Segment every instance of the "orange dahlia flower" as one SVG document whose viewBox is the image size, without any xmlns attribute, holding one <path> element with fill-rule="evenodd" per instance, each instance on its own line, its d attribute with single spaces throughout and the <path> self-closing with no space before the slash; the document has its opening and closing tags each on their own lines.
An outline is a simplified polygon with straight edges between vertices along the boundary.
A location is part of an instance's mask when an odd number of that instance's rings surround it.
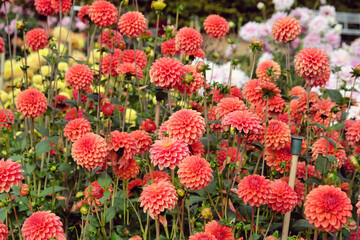
<svg viewBox="0 0 360 240">
<path fill-rule="evenodd" d="M 285 43 L 290 42 L 294 40 L 300 35 L 301 31 L 301 27 L 297 19 L 296 18 L 288 17 L 283 17 L 285 18 L 278 19 L 275 23 L 272 28 L 272 34 L 274 38 L 274 40 L 280 42 Z"/>
<path fill-rule="evenodd" d="M 271 190 L 270 185 L 270 181 L 263 176 L 262 176 L 255 174 L 254 175 L 250 175 L 243 178 L 239 183 L 237 192 L 239 196 L 244 202 L 246 204 L 248 204 L 252 206 L 260 207 L 260 205 L 262 205 L 267 204 L 268 198 Z"/>
<path fill-rule="evenodd" d="M 296 205 L 297 205 L 298 197 L 295 191 L 285 182 L 281 179 L 278 179 L 273 182 L 271 182 L 271 192 L 268 198 L 268 205 L 273 211 L 284 214 L 288 212 L 293 210 Z"/>
</svg>

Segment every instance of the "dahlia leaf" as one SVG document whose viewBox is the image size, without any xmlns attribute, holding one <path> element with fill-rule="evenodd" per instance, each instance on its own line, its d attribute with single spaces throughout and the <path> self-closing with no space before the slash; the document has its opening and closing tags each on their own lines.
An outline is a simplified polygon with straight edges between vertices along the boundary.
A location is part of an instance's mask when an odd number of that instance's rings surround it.
<svg viewBox="0 0 360 240">
<path fill-rule="evenodd" d="M 336 144 L 334 140 L 326 136 L 322 136 L 329 141 L 335 148 L 337 144 Z"/>
<path fill-rule="evenodd" d="M 298 219 L 300 220 L 296 220 L 292 226 L 292 227 L 294 230 L 295 231 L 302 231 L 308 228 L 314 229 L 316 228 L 305 219 Z"/>
<path fill-rule="evenodd" d="M 104 204 L 111 196 L 111 192 L 110 191 L 106 191 L 105 193 L 104 191 L 104 196 L 100 198 L 101 205 L 102 204 Z"/>
<path fill-rule="evenodd" d="M 335 131 L 343 129 L 343 128 L 347 125 L 342 123 L 338 123 L 330 127 L 331 132 L 332 131 Z"/>
<path fill-rule="evenodd" d="M 110 207 L 112 208 L 108 208 L 106 211 L 105 221 L 106 223 L 110 221 L 115 217 L 116 213 L 115 209 L 113 208 L 115 207 Z"/>
<path fill-rule="evenodd" d="M 47 136 L 45 137 L 49 136 L 49 130 L 41 126 L 37 125 L 35 127 L 36 131 L 42 135 L 43 136 Z"/>
<path fill-rule="evenodd" d="M 305 182 L 305 184 L 313 184 L 320 185 L 322 182 L 322 180 L 316 177 L 309 177 Z"/>
<path fill-rule="evenodd" d="M 67 188 L 60 186 L 54 186 L 54 189 L 53 187 L 49 187 L 44 190 L 40 192 L 39 197 L 43 197 L 51 194 L 54 193 L 61 191 L 68 189 Z"/>
<path fill-rule="evenodd" d="M 324 174 L 328 171 L 330 167 L 330 163 L 329 162 L 323 155 L 319 154 L 316 160 L 316 169 L 317 169 L 323 174 Z"/>
<path fill-rule="evenodd" d="M 326 91 L 331 99 L 333 101 L 338 104 L 342 104 L 343 100 L 342 102 L 342 99 L 343 98 L 340 92 L 339 91 L 339 90 L 326 89 Z"/>
<path fill-rule="evenodd" d="M 327 129 L 323 124 L 315 122 L 314 125 L 325 130 Z"/>
<path fill-rule="evenodd" d="M 40 155 L 45 153 L 49 151 L 50 151 L 50 142 L 49 140 L 46 140 L 42 141 L 36 144 L 35 148 L 37 156 L 38 155 Z"/>
<path fill-rule="evenodd" d="M 99 175 L 98 182 L 103 189 L 108 189 L 110 186 L 112 182 L 112 178 L 107 174 L 103 172 Z"/>
</svg>

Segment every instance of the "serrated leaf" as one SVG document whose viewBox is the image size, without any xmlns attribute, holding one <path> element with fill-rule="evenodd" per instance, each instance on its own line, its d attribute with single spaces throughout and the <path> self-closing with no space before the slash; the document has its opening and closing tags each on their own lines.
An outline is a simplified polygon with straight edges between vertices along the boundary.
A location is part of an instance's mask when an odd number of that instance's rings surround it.
<svg viewBox="0 0 360 240">
<path fill-rule="evenodd" d="M 13 159 L 11 160 L 16 161 L 21 159 L 25 156 L 23 155 L 14 155 L 12 156 L 11 156 L 7 159 Z"/>
<path fill-rule="evenodd" d="M 108 173 L 102 172 L 98 178 L 98 182 L 101 187 L 106 190 L 107 189 L 109 188 L 112 182 L 112 178 L 107 174 Z"/>
<path fill-rule="evenodd" d="M 329 128 L 332 132 L 333 131 L 344 129 L 343 128 L 347 125 L 342 123 L 338 123 L 336 124 L 335 124 Z"/>
<path fill-rule="evenodd" d="M 109 222 L 110 221 L 115 217 L 116 213 L 115 208 L 113 207 L 111 207 L 106 210 L 105 223 Z M 111 194 L 109 191 L 110 195 L 111 195 Z"/>
<path fill-rule="evenodd" d="M 30 163 L 26 164 L 26 165 L 21 167 L 21 169 L 22 169 L 25 171 L 21 174 L 24 176 L 30 176 L 34 170 L 36 166 L 35 164 L 28 164 Z"/>
<path fill-rule="evenodd" d="M 260 151 L 264 149 L 263 143 L 262 145 L 260 142 L 254 142 L 249 145 L 251 145 L 259 149 Z"/>
<path fill-rule="evenodd" d="M 54 186 L 54 189 L 53 187 L 49 187 L 44 190 L 40 192 L 39 197 L 41 197 L 49 195 L 53 193 L 55 193 L 61 191 L 66 190 L 66 188 L 61 186 Z"/>
<path fill-rule="evenodd" d="M 41 126 L 37 125 L 35 127 L 36 131 L 42 135 L 43 136 L 49 136 L 49 130 Z"/>
<path fill-rule="evenodd" d="M 100 198 L 101 205 L 102 204 L 104 204 L 111 196 L 111 192 L 109 191 L 105 191 L 104 194 L 104 196 Z"/>
<path fill-rule="evenodd" d="M 326 91 L 331 99 L 333 101 L 339 105 L 343 104 L 342 103 L 342 100 L 343 98 L 339 90 L 326 89 Z"/>
<path fill-rule="evenodd" d="M 191 196 L 189 200 L 189 204 L 192 205 L 192 204 L 200 202 L 207 199 L 206 197 L 202 197 L 198 196 L 194 195 L 196 196 Z"/>
</svg>

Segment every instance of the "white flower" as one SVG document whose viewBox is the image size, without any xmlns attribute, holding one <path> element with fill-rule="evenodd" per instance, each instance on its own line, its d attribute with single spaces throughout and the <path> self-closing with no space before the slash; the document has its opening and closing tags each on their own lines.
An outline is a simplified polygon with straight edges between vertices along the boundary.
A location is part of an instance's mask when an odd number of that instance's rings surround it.
<svg viewBox="0 0 360 240">
<path fill-rule="evenodd" d="M 263 10 L 265 8 L 265 4 L 263 2 L 259 2 L 257 3 L 257 7 L 259 10 Z"/>
<path fill-rule="evenodd" d="M 256 22 L 251 21 L 242 26 L 239 32 L 239 36 L 245 40 L 247 41 L 251 41 L 254 38 L 259 38 L 260 32 L 259 33 L 259 28 L 260 24 Z"/>
<path fill-rule="evenodd" d="M 275 10 L 278 11 L 282 11 L 290 9 L 293 5 L 294 4 L 294 0 L 273 0 L 273 2 L 275 6 Z"/>
<path fill-rule="evenodd" d="M 309 23 L 309 32 L 314 33 L 319 33 L 317 34 L 324 33 L 329 29 L 329 19 L 323 16 L 319 16 L 321 15 L 314 17 Z"/>
<path fill-rule="evenodd" d="M 326 6 L 321 6 L 319 10 L 319 14 L 322 16 L 327 17 L 335 18 L 336 14 L 336 11 L 334 6 L 328 5 L 324 5 Z"/>
<path fill-rule="evenodd" d="M 331 66 L 343 66 L 350 65 L 351 62 L 350 61 L 351 56 L 350 55 L 346 50 L 342 49 L 338 49 L 333 51 L 330 53 L 330 62 Z"/>
<path fill-rule="evenodd" d="M 341 34 L 342 30 L 342 25 L 340 24 L 336 24 L 334 28 L 333 29 L 335 33 L 340 34 Z"/>
</svg>

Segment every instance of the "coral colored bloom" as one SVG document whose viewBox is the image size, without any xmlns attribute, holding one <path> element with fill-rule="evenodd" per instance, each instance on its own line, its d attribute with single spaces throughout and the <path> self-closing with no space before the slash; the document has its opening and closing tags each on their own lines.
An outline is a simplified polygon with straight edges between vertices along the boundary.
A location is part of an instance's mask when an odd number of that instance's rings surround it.
<svg viewBox="0 0 360 240">
<path fill-rule="evenodd" d="M 167 132 L 170 138 L 180 139 L 189 144 L 191 144 L 195 142 L 201 138 L 205 132 L 205 123 L 204 119 L 199 112 L 192 110 L 188 109 L 184 109 L 174 113 L 169 118 L 167 125 Z"/>
<path fill-rule="evenodd" d="M 21 112 L 23 116 L 30 118 L 35 118 L 41 116 L 46 112 L 47 108 L 47 100 L 44 94 L 40 91 L 34 88 L 29 88 L 19 93 L 17 100 L 16 105 L 17 110 Z"/>
<path fill-rule="evenodd" d="M 183 64 L 178 60 L 173 58 L 168 57 L 164 57 L 156 60 L 152 65 L 149 72 L 151 82 L 152 82 L 157 86 L 161 88 L 174 88 L 180 84 L 183 79 L 182 78 L 185 74 L 185 69 Z"/>
<path fill-rule="evenodd" d="M 100 103 L 100 108 L 102 113 L 106 116 L 110 116 L 114 113 L 116 106 L 115 104 L 112 104 L 108 98 L 103 98 Z"/>
<path fill-rule="evenodd" d="M 151 137 L 148 132 L 141 130 L 137 130 L 130 133 L 136 140 L 137 144 L 137 154 L 142 154 L 149 151 L 150 148 L 153 142 Z"/>
<path fill-rule="evenodd" d="M 196 70 L 196 66 L 192 65 L 185 65 L 184 68 L 187 75 L 188 76 L 191 78 L 191 81 L 189 82 L 186 81 L 187 77 L 185 75 L 185 79 L 179 83 L 179 84 L 177 88 L 178 89 L 180 93 L 185 93 L 190 96 L 191 95 L 198 92 L 198 91 L 204 84 L 205 79 L 204 78 L 202 74 L 197 72 Z"/>
<path fill-rule="evenodd" d="M 350 200 L 346 194 L 339 188 L 333 186 L 327 185 L 322 185 L 317 188 L 313 189 L 307 196 L 305 204 L 304 203 L 305 208 L 304 212 L 307 220 L 312 224 L 319 230 L 323 230 L 327 232 L 332 232 L 341 230 L 343 225 L 347 225 L 349 217 L 353 217 L 351 212 L 353 208 Z"/>
<path fill-rule="evenodd" d="M 220 223 L 214 220 L 211 220 L 213 221 L 207 223 L 205 226 L 205 231 L 206 233 L 210 233 L 212 235 L 218 240 L 235 240 L 234 235 L 232 232 L 232 228 L 224 225 L 220 225 Z"/>
<path fill-rule="evenodd" d="M 35 0 L 35 2 L 34 4 L 38 13 L 45 16 L 51 16 L 55 14 L 55 10 L 52 6 L 52 0 Z"/>
<path fill-rule="evenodd" d="M 191 107 L 191 109 L 195 110 L 201 113 L 203 113 L 203 108 L 200 103 L 199 103 L 195 101 L 190 101 L 189 103 Z"/>
<path fill-rule="evenodd" d="M 128 183 L 128 195 L 129 197 L 132 196 L 137 189 L 145 185 L 147 183 L 142 179 L 140 179 L 138 178 L 133 180 Z"/>
<path fill-rule="evenodd" d="M 306 93 L 306 91 L 303 87 L 299 86 L 296 86 L 292 88 L 291 91 L 291 95 L 294 96 L 299 96 L 299 98 L 302 94 Z"/>
<path fill-rule="evenodd" d="M 267 203 L 271 188 L 270 187 L 270 181 L 263 176 L 260 176 L 256 174 L 254 174 L 243 178 L 238 185 L 238 190 L 237 192 L 239 196 L 244 202 L 246 204 L 248 204 L 254 207 L 254 206 L 258 207 Z"/>
<path fill-rule="evenodd" d="M 242 93 L 240 89 L 236 87 L 232 87 L 230 91 L 230 95 L 233 97 L 236 97 L 240 99 L 238 100 L 242 100 L 243 96 L 242 98 Z"/>
<path fill-rule="evenodd" d="M 1 110 L 0 111 L 0 129 L 4 127 L 10 130 L 12 127 L 13 122 L 14 124 L 14 116 L 12 111 L 8 109 L 3 109 Z"/>
<path fill-rule="evenodd" d="M 129 76 L 133 76 L 139 79 L 143 79 L 143 70 L 138 66 L 134 64 L 136 63 L 122 63 L 117 66 L 116 71 L 119 76 L 124 76 L 122 75 Z"/>
<path fill-rule="evenodd" d="M 124 35 L 129 37 L 136 38 L 140 36 L 146 30 L 146 26 L 147 22 L 145 17 L 144 16 L 141 12 L 134 11 L 130 11 L 122 15 L 117 26 Z"/>
<path fill-rule="evenodd" d="M 109 49 L 114 49 L 112 48 L 118 49 L 123 42 L 123 38 L 120 32 L 119 31 L 111 30 L 106 30 L 108 31 L 104 31 L 98 38 L 98 45 Z"/>
<path fill-rule="evenodd" d="M 55 13 L 61 12 L 60 11 L 60 1 L 61 1 L 61 11 L 64 15 L 64 13 L 68 13 L 70 10 L 72 5 L 72 1 L 70 0 L 52 0 L 51 2 L 52 4 L 52 8 L 55 9 Z"/>
<path fill-rule="evenodd" d="M 204 26 L 205 32 L 209 35 L 214 38 L 220 38 L 226 35 L 229 31 L 229 25 L 227 21 L 222 17 L 218 15 L 214 14 L 210 15 L 205 19 L 205 20 L 203 24 Z"/>
<path fill-rule="evenodd" d="M 136 139 L 130 134 L 126 132 L 120 132 L 116 130 L 110 133 L 111 138 L 110 138 L 108 143 L 110 151 L 111 150 L 112 150 L 111 154 L 112 162 L 117 164 L 119 168 L 126 167 L 129 163 L 130 160 L 136 155 L 137 151 L 137 146 Z"/>
<path fill-rule="evenodd" d="M 215 132 L 221 132 L 226 131 L 228 127 L 227 127 L 221 124 L 223 123 L 214 123 L 210 124 L 210 129 Z M 213 106 L 208 109 L 208 117 L 209 121 L 210 121 L 221 120 L 216 117 L 216 110 L 217 106 Z"/>
<path fill-rule="evenodd" d="M 360 120 L 357 120 L 353 122 L 350 127 L 347 128 L 346 134 L 346 138 L 349 144 L 352 145 L 358 144 L 360 140 Z"/>
<path fill-rule="evenodd" d="M 179 165 L 178 176 L 182 185 L 192 190 L 198 190 L 202 189 L 208 185 L 211 181 L 213 171 L 210 166 L 209 162 L 199 156 L 189 156 L 184 159 Z"/>
<path fill-rule="evenodd" d="M 255 105 L 259 103 L 259 102 L 263 102 L 265 100 L 262 98 L 263 94 L 262 91 L 255 90 L 260 86 L 261 80 L 257 79 L 253 79 L 249 81 L 244 85 L 243 90 L 244 98 L 250 103 Z"/>
<path fill-rule="evenodd" d="M 102 72 L 106 75 L 108 75 L 110 73 L 112 77 L 116 77 L 119 75 L 117 71 L 118 66 L 121 62 L 122 51 L 120 49 L 116 49 L 115 48 L 114 53 L 109 54 L 103 58 L 102 59 Z M 111 71 L 110 69 L 111 66 Z"/>
<path fill-rule="evenodd" d="M 68 85 L 72 88 L 79 89 L 81 89 L 85 91 L 90 87 L 92 83 L 94 78 L 94 74 L 92 70 L 86 65 L 79 64 L 74 66 L 73 66 L 66 71 L 65 76 L 65 80 Z"/>
<path fill-rule="evenodd" d="M 64 136 L 68 139 L 66 140 L 74 142 L 77 140 L 87 133 L 91 131 L 91 125 L 89 121 L 87 119 L 83 118 L 78 118 L 73 120 L 72 120 L 65 125 L 64 130 Z"/>
<path fill-rule="evenodd" d="M 21 185 L 24 178 L 22 175 L 23 169 L 22 171 L 21 166 L 19 163 L 15 162 L 11 159 L 6 160 L 2 159 L 0 161 L 0 193 L 7 192 L 9 192 L 11 187 L 15 185 L 15 186 L 19 186 Z"/>
<path fill-rule="evenodd" d="M 294 189 L 298 197 L 297 206 L 301 207 L 303 202 L 305 198 L 305 187 L 304 183 L 299 180 L 296 178 L 295 177 L 295 182 Z M 286 177 L 282 179 L 287 183 L 289 183 L 289 177 Z"/>
<path fill-rule="evenodd" d="M 145 119 L 147 120 L 142 121 L 142 125 L 139 128 L 139 129 L 144 130 L 148 132 L 154 132 L 156 129 L 156 125 L 154 121 L 149 119 Z"/>
<path fill-rule="evenodd" d="M 49 44 L 48 40 L 48 36 L 47 32 L 43 29 L 39 28 L 35 28 L 35 29 L 28 31 L 25 36 L 25 41 L 26 45 L 34 51 L 37 51 L 43 49 Z"/>
<path fill-rule="evenodd" d="M 203 39 L 200 33 L 194 29 L 189 27 L 182 27 L 177 33 L 175 38 L 176 50 L 181 51 L 186 53 L 189 52 L 195 52 L 201 45 L 203 41 Z"/>
<path fill-rule="evenodd" d="M 297 205 L 298 197 L 295 191 L 285 182 L 281 179 L 276 180 L 270 184 L 271 190 L 270 194 L 268 197 L 268 205 L 273 211 L 284 214 L 294 209 L 295 206 Z"/>
<path fill-rule="evenodd" d="M 260 63 L 256 70 L 256 74 L 258 78 L 259 79 L 263 81 L 273 82 L 279 78 L 281 73 L 281 69 L 279 64 L 272 60 L 268 60 Z"/>
<path fill-rule="evenodd" d="M 5 43 L 1 37 L 0 38 L 0 54 L 5 52 Z"/>
<path fill-rule="evenodd" d="M 315 87 L 319 86 L 321 87 L 325 85 L 329 81 L 331 74 L 331 70 L 330 66 L 327 66 L 327 68 L 323 74 L 317 78 L 311 78 L 310 81 L 310 85 L 311 87 Z"/>
<path fill-rule="evenodd" d="M 141 70 L 145 69 L 145 68 L 147 64 L 147 58 L 146 53 L 140 50 L 133 50 L 127 49 L 122 52 L 122 63 L 133 63 L 137 65 Z"/>
<path fill-rule="evenodd" d="M 67 240 L 59 217 L 49 211 L 40 211 L 34 213 L 29 217 L 25 221 L 21 229 L 24 240 L 30 240 L 34 239 L 41 240 L 47 240 L 53 238 L 60 240 Z"/>
<path fill-rule="evenodd" d="M 266 164 L 273 170 L 274 170 L 282 174 L 285 172 L 289 172 L 290 171 L 292 155 L 290 149 L 291 148 L 290 143 L 283 148 L 278 149 L 266 148 L 265 155 Z"/>
<path fill-rule="evenodd" d="M 161 181 L 170 181 L 170 177 L 169 174 L 163 171 L 153 171 L 144 175 L 143 179 L 145 182 L 145 184 L 150 182 L 154 182 L 157 183 Z"/>
<path fill-rule="evenodd" d="M 329 58 L 325 52 L 319 49 L 307 48 L 300 50 L 300 52 L 295 56 L 294 63 L 294 67 L 298 75 L 303 78 L 307 80 L 315 79 L 318 78 L 328 70 L 329 62 Z"/>
<path fill-rule="evenodd" d="M 235 162 L 240 160 L 241 156 L 241 154 L 237 149 L 236 147 L 227 147 L 226 149 L 222 149 L 218 151 L 216 158 L 217 162 L 221 169 L 225 161 L 226 161 L 226 164 Z"/>
<path fill-rule="evenodd" d="M 270 120 L 268 123 L 267 133 L 266 146 L 267 148 L 278 149 L 284 148 L 290 141 L 291 140 L 290 135 L 290 130 L 289 126 L 285 123 L 277 120 Z"/>
<path fill-rule="evenodd" d="M 140 207 L 144 207 L 143 208 L 144 213 L 148 212 L 150 216 L 154 219 L 162 212 L 164 212 L 166 209 L 170 211 L 175 208 L 177 201 L 177 194 L 174 186 L 170 182 L 166 181 L 161 181 L 158 183 L 154 183 L 145 187 L 144 188 L 140 196 L 139 201 L 141 202 Z"/>
<path fill-rule="evenodd" d="M 6 225 L 2 223 L 4 222 L 0 221 L 0 239 L 2 240 L 6 240 L 8 236 L 8 229 Z"/>
<path fill-rule="evenodd" d="M 52 106 L 55 108 L 61 109 L 62 113 L 63 112 L 69 109 L 70 107 L 70 105 L 62 102 L 68 100 L 69 100 L 66 96 L 62 95 L 56 95 L 53 99 Z"/>
<path fill-rule="evenodd" d="M 77 16 L 81 22 L 85 23 L 84 24 L 88 23 L 90 18 L 89 15 L 89 11 L 88 13 L 90 6 L 91 5 L 86 5 L 82 6 L 77 15 Z"/>
<path fill-rule="evenodd" d="M 115 23 L 116 23 L 117 19 L 118 12 L 115 6 L 111 3 L 107 1 L 101 0 L 99 0 L 92 3 L 88 11 L 88 14 L 92 22 L 93 21 L 97 26 L 104 27 L 108 27 Z"/>
<path fill-rule="evenodd" d="M 205 232 L 198 232 L 191 236 L 189 236 L 189 240 L 217 240 L 212 234 Z"/>
<path fill-rule="evenodd" d="M 216 117 L 217 118 L 222 120 L 226 117 L 225 116 L 232 112 L 239 111 L 247 110 L 247 108 L 243 101 L 239 100 L 238 98 L 228 97 L 220 100 L 220 101 L 216 107 L 215 111 Z"/>
<path fill-rule="evenodd" d="M 290 42 L 294 40 L 300 35 L 301 31 L 301 27 L 297 19 L 289 17 L 285 17 L 276 21 L 272 28 L 272 34 L 274 38 L 274 40 L 279 42 L 286 43 Z"/>
<path fill-rule="evenodd" d="M 86 201 L 91 205 L 95 204 L 97 206 L 101 206 L 103 205 L 100 200 L 104 195 L 105 191 L 105 189 L 97 182 L 99 181 L 94 181 L 86 188 L 84 192 L 85 198 Z M 113 188 L 114 187 L 110 186 L 107 191 L 109 191 L 111 194 L 107 200 L 108 202 L 111 198 L 113 190 Z"/>
<path fill-rule="evenodd" d="M 200 156 L 204 154 L 205 152 L 204 146 L 200 140 L 199 141 L 192 143 L 194 144 L 189 145 L 189 149 L 191 154 L 194 155 L 198 155 Z"/>
<path fill-rule="evenodd" d="M 262 131 L 263 127 L 260 120 L 258 116 L 254 114 L 247 110 L 242 110 L 244 111 L 238 111 L 232 112 L 226 115 L 222 123 L 225 126 L 229 125 L 232 127 L 236 128 L 240 133 L 251 134 L 258 134 Z"/>
<path fill-rule="evenodd" d="M 175 44 L 175 38 L 172 38 L 172 39 L 165 41 L 161 44 L 161 52 L 165 58 L 168 55 L 178 55 L 179 53 L 180 52 L 176 51 Z"/>
<path fill-rule="evenodd" d="M 340 168 L 342 166 L 346 159 L 346 152 L 341 144 L 338 145 L 336 150 L 334 146 L 334 145 L 325 138 L 321 137 L 314 142 L 312 146 L 312 161 L 315 162 L 319 154 L 320 154 L 324 156 L 328 155 L 337 157 L 337 162 L 333 163 L 336 167 Z"/>
<path fill-rule="evenodd" d="M 73 108 L 69 110 L 66 114 L 64 119 L 65 121 L 69 121 L 79 118 L 83 118 L 83 113 L 84 115 L 85 110 L 81 109 L 82 108 L 76 109 L 78 108 L 74 107 Z"/>
<path fill-rule="evenodd" d="M 115 175 L 119 178 L 123 180 L 129 180 L 135 178 L 139 173 L 140 168 L 137 164 L 135 159 L 131 159 L 129 162 L 128 166 L 120 168 L 114 169 Z"/>
<path fill-rule="evenodd" d="M 158 166 L 161 171 L 164 167 L 168 167 L 173 170 L 177 166 L 188 156 L 190 155 L 189 149 L 186 143 L 181 140 L 174 139 L 168 138 L 164 138 L 161 140 L 156 140 L 154 144 L 151 147 L 150 152 L 150 156 L 151 161 L 154 166 Z"/>
<path fill-rule="evenodd" d="M 108 150 L 106 142 L 102 137 L 96 134 L 89 132 L 91 133 L 87 133 L 73 143 L 71 153 L 74 160 L 77 164 L 91 171 L 96 168 L 104 166 L 106 156 L 108 155 Z"/>
</svg>

